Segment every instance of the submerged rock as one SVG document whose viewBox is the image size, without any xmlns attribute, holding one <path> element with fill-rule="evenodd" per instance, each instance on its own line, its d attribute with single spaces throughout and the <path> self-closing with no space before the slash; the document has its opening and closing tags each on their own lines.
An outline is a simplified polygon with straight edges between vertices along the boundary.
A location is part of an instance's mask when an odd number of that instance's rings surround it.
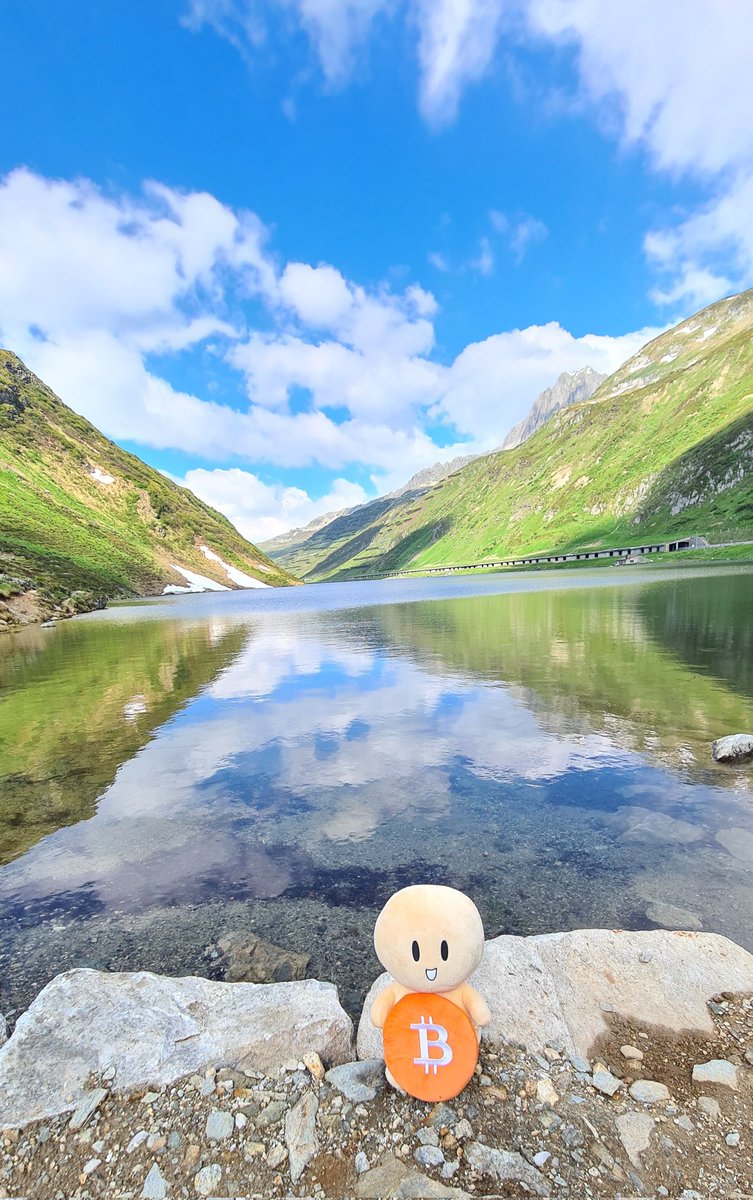
<svg viewBox="0 0 753 1200">
<path fill-rule="evenodd" d="M 483 1035 L 493 1042 L 515 1042 L 534 1052 L 547 1046 L 588 1059 L 597 1040 L 608 1031 L 610 1014 L 617 1014 L 641 1024 L 661 1026 L 670 1031 L 714 1034 L 714 1024 L 706 1003 L 721 991 L 753 992 L 753 955 L 728 939 L 716 934 L 664 931 L 579 930 L 525 938 L 505 935 L 487 942 L 482 963 L 469 981 L 487 998 L 492 1018 Z M 376 980 L 366 998 L 358 1030 L 358 1053 L 360 1058 L 374 1058 L 382 1055 L 381 1032 L 373 1027 L 368 1013 L 375 997 L 391 980 L 386 972 Z"/>
<path fill-rule="evenodd" d="M 315 1050 L 325 1062 L 337 1064 L 352 1059 L 352 1022 L 339 1004 L 335 986 L 313 980 L 267 985 L 218 983 L 195 977 L 169 978 L 145 972 L 119 974 L 77 969 L 53 978 L 19 1020 L 12 1037 L 0 1051 L 0 1131 L 76 1108 L 91 1075 L 102 1076 L 114 1067 L 118 1090 L 161 1085 L 220 1063 L 239 1070 L 276 1071 L 287 1060 Z"/>
<path fill-rule="evenodd" d="M 735 734 L 720 738 L 713 742 L 711 749 L 714 760 L 721 763 L 731 763 L 745 761 L 753 758 L 753 734 Z"/>
<path fill-rule="evenodd" d="M 690 930 L 699 931 L 702 927 L 701 918 L 696 914 L 680 906 L 654 899 L 646 908 L 646 915 L 649 920 L 668 929 Z"/>
<path fill-rule="evenodd" d="M 278 946 L 253 932 L 235 931 L 223 935 L 213 949 L 220 960 L 220 965 L 224 970 L 225 982 L 279 983 L 305 979 L 310 956 Z"/>
</svg>

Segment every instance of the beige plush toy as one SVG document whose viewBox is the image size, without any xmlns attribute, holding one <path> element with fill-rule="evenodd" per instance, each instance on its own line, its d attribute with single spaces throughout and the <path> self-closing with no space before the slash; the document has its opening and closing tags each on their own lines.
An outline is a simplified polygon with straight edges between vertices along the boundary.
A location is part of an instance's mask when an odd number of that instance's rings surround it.
<svg viewBox="0 0 753 1200">
<path fill-rule="evenodd" d="M 417 993 L 415 1009 L 429 1012 L 431 997 L 437 996 L 436 1009 L 446 1000 L 466 1014 L 476 1034 L 475 1056 L 470 1068 L 471 1074 L 478 1054 L 478 1027 L 488 1024 L 490 1015 L 485 999 L 466 981 L 480 963 L 484 948 L 484 933 L 480 914 L 471 899 L 454 888 L 437 885 L 414 885 L 397 892 L 388 901 L 376 921 L 374 941 L 377 956 L 394 981 L 376 997 L 369 1012 L 376 1028 L 384 1029 L 394 1007 L 413 993 Z M 425 1059 L 436 1075 L 438 1067 L 455 1059 L 455 1067 L 444 1074 L 453 1075 L 459 1065 L 459 1046 L 452 1050 L 446 1028 L 451 1010 L 444 1008 L 443 1026 L 434 1020 L 432 1030 L 441 1029 L 445 1042 L 421 1032 L 419 1018 L 412 1024 L 408 1005 L 402 1005 L 408 1015 L 406 1030 L 416 1030 L 425 1039 L 422 1045 L 435 1047 L 434 1056 L 428 1049 L 411 1061 L 423 1065 Z M 390 1071 L 387 1033 L 385 1029 L 385 1056 L 389 1083 L 403 1090 L 403 1084 L 395 1079 Z M 402 1058 L 411 1053 L 407 1045 L 399 1050 Z M 421 1020 L 427 1030 L 429 1018 L 422 1011 Z M 420 1094 L 409 1086 L 405 1086 L 414 1095 Z M 474 1042 L 470 1030 L 466 1041 Z M 466 1047 L 464 1057 L 471 1052 Z"/>
</svg>

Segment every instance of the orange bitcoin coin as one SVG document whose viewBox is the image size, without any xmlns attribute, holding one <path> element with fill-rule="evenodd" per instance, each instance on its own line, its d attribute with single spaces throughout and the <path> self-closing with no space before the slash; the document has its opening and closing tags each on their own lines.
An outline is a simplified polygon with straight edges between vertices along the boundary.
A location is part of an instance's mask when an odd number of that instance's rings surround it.
<svg viewBox="0 0 753 1200">
<path fill-rule="evenodd" d="M 465 1011 L 439 994 L 411 993 L 401 999 L 389 1012 L 383 1029 L 385 1062 L 396 1083 L 414 1098 L 435 1102 L 456 1097 L 471 1079 L 478 1059 L 478 1042 L 472 1022 Z"/>
</svg>

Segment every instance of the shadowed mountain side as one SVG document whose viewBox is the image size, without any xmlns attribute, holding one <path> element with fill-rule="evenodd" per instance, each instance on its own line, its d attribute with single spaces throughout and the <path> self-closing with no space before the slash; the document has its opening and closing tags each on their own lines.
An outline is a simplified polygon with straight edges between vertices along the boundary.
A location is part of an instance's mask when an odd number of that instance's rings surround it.
<svg viewBox="0 0 753 1200">
<path fill-rule="evenodd" d="M 711 586 L 703 590 L 696 609 L 693 591 L 686 587 L 680 601 L 697 623 L 699 655 L 707 666 L 704 671 L 695 663 L 692 649 L 679 654 L 667 631 L 673 628 L 674 589 L 665 605 L 661 586 L 513 594 L 371 610 L 370 618 L 399 654 L 411 654 L 426 670 L 455 671 L 464 676 L 523 689 L 519 697 L 536 715 L 542 726 L 553 732 L 601 732 L 621 747 L 645 753 L 656 762 L 687 772 L 718 771 L 720 785 L 731 780 L 710 758 L 710 742 L 724 732 L 753 728 L 753 696 L 745 690 L 747 673 L 729 665 L 733 658 L 749 653 L 749 636 L 729 633 L 726 666 L 718 670 L 712 656 L 702 654 L 702 631 L 713 621 L 718 639 L 741 623 L 723 625 L 723 609 L 741 604 L 750 591 L 750 576 L 718 577 L 703 584 L 715 585 L 720 602 L 718 623 L 709 611 L 713 594 Z"/>
<path fill-rule="evenodd" d="M 13 659 L 0 654 L 0 864 L 11 861 L 53 830 L 92 817 L 98 797 L 111 784 L 119 767 L 151 740 L 154 730 L 168 720 L 236 658 L 248 637 L 248 631 L 237 627 L 219 635 L 206 626 L 191 627 L 174 622 L 147 622 L 135 627 L 125 624 L 96 625 L 96 635 L 89 637 L 92 626 L 84 622 L 71 624 L 53 634 L 32 628 L 13 636 L 13 651 L 26 650 L 23 688 L 13 690 Z"/>
</svg>

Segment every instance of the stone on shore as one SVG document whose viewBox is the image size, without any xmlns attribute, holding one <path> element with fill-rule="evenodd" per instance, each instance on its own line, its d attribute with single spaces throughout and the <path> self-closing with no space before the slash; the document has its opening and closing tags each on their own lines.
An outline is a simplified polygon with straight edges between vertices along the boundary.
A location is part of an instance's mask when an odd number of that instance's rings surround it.
<svg viewBox="0 0 753 1200">
<path fill-rule="evenodd" d="M 629 1095 L 638 1102 L 649 1105 L 657 1103 L 667 1102 L 671 1099 L 669 1090 L 664 1084 L 649 1080 L 637 1080 L 629 1087 Z"/>
<path fill-rule="evenodd" d="M 677 1033 L 714 1034 L 714 1024 L 706 1003 L 721 991 L 753 992 L 753 955 L 720 935 L 659 930 L 637 932 L 613 930 L 578 930 L 525 938 L 505 935 L 487 942 L 482 963 L 469 981 L 484 995 L 491 1010 L 491 1023 L 483 1033 L 494 1042 L 515 1042 L 534 1052 L 549 1046 L 571 1055 L 589 1058 L 598 1039 L 609 1031 L 607 1018 L 611 1013 L 642 1024 L 659 1026 Z M 382 1053 L 381 1032 L 372 1026 L 368 1013 L 375 996 L 392 981 L 385 973 L 376 980 L 365 1001 L 358 1032 L 359 1058 L 379 1058 Z"/>
<path fill-rule="evenodd" d="M 77 1108 L 90 1078 L 115 1070 L 113 1086 L 120 1090 L 160 1086 L 219 1063 L 238 1070 L 277 1071 L 284 1062 L 315 1050 L 326 1063 L 335 1064 L 352 1060 L 352 1023 L 338 1002 L 336 987 L 313 980 L 267 985 L 218 983 L 195 977 L 169 978 L 145 972 L 120 974 L 77 969 L 55 977 L 18 1021 L 14 1034 L 0 1050 L 0 1131 Z"/>
<path fill-rule="evenodd" d="M 356 1103 L 372 1101 L 385 1085 L 385 1074 L 384 1061 L 380 1059 L 368 1059 L 364 1061 L 356 1061 L 331 1068 L 325 1075 L 326 1080 L 349 1100 Z"/>
<path fill-rule="evenodd" d="M 550 1196 L 551 1190 L 544 1176 L 534 1167 L 529 1164 L 518 1152 L 496 1149 L 475 1141 L 466 1148 L 466 1158 L 470 1165 L 481 1174 L 490 1175 L 502 1184 L 514 1183 L 521 1184 L 536 1195 L 542 1197 Z"/>
<path fill-rule="evenodd" d="M 740 733 L 723 737 L 713 742 L 711 749 L 714 760 L 721 763 L 740 762 L 753 758 L 753 734 Z"/>
<path fill-rule="evenodd" d="M 642 1165 L 640 1156 L 649 1146 L 651 1138 L 655 1128 L 655 1119 L 646 1113 L 634 1112 L 627 1112 L 617 1117 L 615 1122 L 620 1139 L 631 1161 L 636 1168 L 641 1169 Z"/>
<path fill-rule="evenodd" d="M 316 1117 L 319 1105 L 316 1097 L 310 1089 L 287 1114 L 285 1120 L 285 1140 L 289 1156 L 290 1175 L 293 1182 L 297 1182 L 311 1159 L 318 1153 L 319 1143 L 316 1131 Z"/>
<path fill-rule="evenodd" d="M 427 1200 L 469 1200 L 468 1193 L 459 1189 L 450 1187 L 426 1176 L 417 1170 L 402 1162 L 392 1154 L 386 1153 L 378 1164 L 360 1176 L 355 1185 L 355 1195 L 366 1200 L 381 1200 L 385 1197 L 392 1197 L 398 1200 L 412 1200 L 412 1198 L 427 1198 Z"/>
<path fill-rule="evenodd" d="M 738 1068 L 732 1063 L 726 1060 L 715 1059 L 702 1064 L 697 1064 L 693 1067 L 692 1076 L 693 1083 L 704 1084 L 714 1084 L 726 1087 L 734 1091 L 739 1091 L 738 1076 Z"/>
<path fill-rule="evenodd" d="M 159 1169 L 157 1163 L 153 1163 L 144 1183 L 141 1195 L 143 1200 L 165 1200 L 167 1193 L 167 1184 Z"/>
</svg>

